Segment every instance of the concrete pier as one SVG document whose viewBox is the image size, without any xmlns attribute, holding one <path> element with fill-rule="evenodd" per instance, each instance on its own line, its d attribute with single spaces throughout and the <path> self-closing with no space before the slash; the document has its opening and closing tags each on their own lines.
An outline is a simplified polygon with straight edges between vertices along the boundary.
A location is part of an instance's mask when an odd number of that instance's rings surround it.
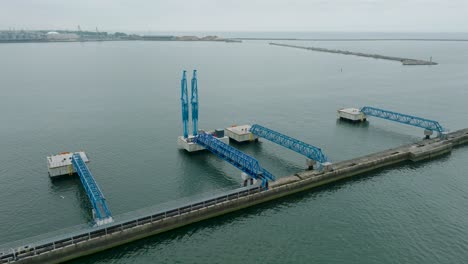
<svg viewBox="0 0 468 264">
<path fill-rule="evenodd" d="M 348 178 L 388 166 L 408 161 L 418 161 L 431 159 L 451 152 L 452 148 L 468 143 L 468 128 L 447 134 L 447 139 L 436 138 L 402 146 L 350 160 L 334 163 L 331 171 L 304 171 L 291 176 L 283 177 L 270 184 L 269 190 L 263 190 L 258 187 L 233 191 L 217 197 L 187 205 L 164 212 L 160 212 L 123 223 L 116 223 L 87 232 L 72 234 L 67 238 L 26 245 L 11 251 L 5 250 L 0 257 L 0 263 L 58 263 L 90 254 L 186 225 L 231 212 L 306 190 L 322 185 Z"/>
<path fill-rule="evenodd" d="M 437 65 L 438 63 L 431 61 L 422 60 L 399 57 L 388 56 L 376 54 L 371 54 L 356 52 L 346 51 L 342 50 L 330 49 L 314 47 L 308 47 L 292 45 L 275 43 L 269 43 L 270 45 L 286 47 L 302 49 L 310 50 L 315 51 L 333 53 L 337 54 L 350 55 L 379 59 L 399 61 L 404 65 Z"/>
</svg>

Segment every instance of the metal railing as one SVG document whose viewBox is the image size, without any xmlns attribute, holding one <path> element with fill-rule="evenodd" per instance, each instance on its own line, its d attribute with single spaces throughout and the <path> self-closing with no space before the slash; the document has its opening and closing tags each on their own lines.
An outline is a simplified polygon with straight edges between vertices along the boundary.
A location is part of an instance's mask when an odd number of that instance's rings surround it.
<svg viewBox="0 0 468 264">
<path fill-rule="evenodd" d="M 46 253 L 93 239 L 130 229 L 139 226 L 164 220 L 168 218 L 182 215 L 197 210 L 220 204 L 224 202 L 235 200 L 264 190 L 261 186 L 250 188 L 222 195 L 212 198 L 161 212 L 145 216 L 132 220 L 120 223 L 116 223 L 91 231 L 79 233 L 63 238 L 64 237 L 44 243 L 40 242 L 22 246 L 18 248 L 13 248 L 0 250 L 0 263 L 12 263 L 16 261 Z"/>
</svg>

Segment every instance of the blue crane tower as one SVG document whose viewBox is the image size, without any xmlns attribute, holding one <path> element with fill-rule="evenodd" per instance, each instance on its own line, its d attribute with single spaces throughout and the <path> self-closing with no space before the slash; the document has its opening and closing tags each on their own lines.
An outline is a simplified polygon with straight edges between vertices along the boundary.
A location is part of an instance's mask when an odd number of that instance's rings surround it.
<svg viewBox="0 0 468 264">
<path fill-rule="evenodd" d="M 72 164 L 80 179 L 90 201 L 93 207 L 93 216 L 95 220 L 96 225 L 100 225 L 109 223 L 114 222 L 110 211 L 107 206 L 105 198 L 103 194 L 79 153 L 74 153 L 71 158 Z"/>
<path fill-rule="evenodd" d="M 330 165 L 329 160 L 320 148 L 314 146 L 293 138 L 273 130 L 267 128 L 257 124 L 253 124 L 250 129 L 250 132 L 256 136 L 264 138 L 277 144 L 292 150 L 307 157 L 307 158 L 318 163 L 318 169 L 322 169 L 323 165 Z M 309 168 L 313 166 L 311 162 L 308 162 Z"/>
<path fill-rule="evenodd" d="M 191 96 L 192 116 L 193 136 L 197 136 L 198 126 L 198 94 L 197 75 L 197 70 L 193 70 L 193 76 L 191 82 Z"/>
<path fill-rule="evenodd" d="M 262 182 L 262 187 L 268 190 L 268 180 L 274 181 L 275 177 L 269 172 L 267 170 L 260 166 L 258 161 L 254 158 L 228 145 L 217 139 L 213 136 L 209 134 L 203 133 L 198 135 L 194 138 L 194 142 L 202 146 L 216 155 L 220 158 L 228 162 L 247 174 L 253 178 Z"/>
<path fill-rule="evenodd" d="M 395 112 L 368 106 L 365 106 L 360 109 L 361 112 L 368 116 L 372 116 L 384 119 L 401 123 L 409 125 L 423 128 L 426 130 L 425 132 L 427 139 L 432 133 L 432 131 L 438 132 L 439 137 L 443 137 L 446 131 L 437 121 L 427 119 L 409 115 Z"/>
<path fill-rule="evenodd" d="M 183 128 L 184 138 L 188 138 L 188 121 L 189 117 L 188 102 L 187 80 L 186 79 L 186 72 L 184 69 L 181 84 L 181 96 L 182 114 Z"/>
</svg>

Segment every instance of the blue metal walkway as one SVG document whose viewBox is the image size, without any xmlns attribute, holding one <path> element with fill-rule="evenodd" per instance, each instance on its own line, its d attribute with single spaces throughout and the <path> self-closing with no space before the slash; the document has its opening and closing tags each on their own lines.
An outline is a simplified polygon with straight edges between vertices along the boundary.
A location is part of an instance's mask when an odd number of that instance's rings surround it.
<svg viewBox="0 0 468 264">
<path fill-rule="evenodd" d="M 259 125 L 255 124 L 250 128 L 250 132 L 257 136 L 264 138 L 275 143 L 292 150 L 309 158 L 321 164 L 328 162 L 328 159 L 321 149 L 293 138 Z"/>
<path fill-rule="evenodd" d="M 97 225 L 100 225 L 112 222 L 112 218 L 111 213 L 107 206 L 104 196 L 99 187 L 95 181 L 91 173 L 82 159 L 79 153 L 74 153 L 71 159 L 73 166 L 75 170 L 79 176 L 83 186 L 90 200 L 93 207 L 94 217 Z"/>
<path fill-rule="evenodd" d="M 368 116 L 372 116 L 397 122 L 405 124 L 423 128 L 427 130 L 434 131 L 438 132 L 440 137 L 444 131 L 445 133 L 445 129 L 436 121 L 418 117 L 399 113 L 381 109 L 367 106 L 361 108 L 361 112 Z"/>
<path fill-rule="evenodd" d="M 194 138 L 194 142 L 202 146 L 216 155 L 222 159 L 230 163 L 241 170 L 249 175 L 254 179 L 262 181 L 262 187 L 268 188 L 268 180 L 274 181 L 275 177 L 269 172 L 265 169 L 260 166 L 258 161 L 254 158 L 222 142 L 209 134 L 200 134 Z"/>
</svg>

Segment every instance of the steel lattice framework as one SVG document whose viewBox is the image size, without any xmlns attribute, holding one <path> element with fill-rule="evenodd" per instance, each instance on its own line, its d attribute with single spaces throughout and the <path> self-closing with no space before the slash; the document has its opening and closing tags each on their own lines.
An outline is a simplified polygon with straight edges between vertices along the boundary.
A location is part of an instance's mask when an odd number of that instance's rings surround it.
<svg viewBox="0 0 468 264">
<path fill-rule="evenodd" d="M 188 138 L 188 125 L 189 115 L 188 98 L 187 83 L 186 76 L 186 72 L 184 69 L 181 84 L 181 96 L 182 114 L 183 128 L 184 138 Z"/>
<path fill-rule="evenodd" d="M 446 130 L 436 121 L 431 120 L 409 115 L 399 113 L 381 109 L 367 106 L 361 108 L 361 112 L 368 116 L 372 116 L 381 118 L 401 123 L 414 126 L 423 128 L 429 130 L 438 132 L 440 134 Z"/>
<path fill-rule="evenodd" d="M 106 201 L 103 194 L 100 189 L 93 177 L 91 173 L 82 159 L 79 153 L 74 153 L 71 159 L 73 166 L 78 175 L 94 209 L 96 221 L 97 222 L 108 219 L 112 220 L 111 213 L 107 206 Z"/>
<path fill-rule="evenodd" d="M 198 127 L 198 93 L 197 76 L 197 72 L 195 69 L 193 72 L 193 76 L 191 82 L 191 97 L 192 115 L 193 135 L 197 135 Z"/>
<path fill-rule="evenodd" d="M 262 186 L 266 188 L 267 186 L 267 181 L 270 180 L 274 181 L 275 177 L 269 172 L 265 169 L 260 166 L 258 161 L 254 158 L 228 145 L 217 139 L 213 136 L 209 134 L 200 134 L 194 138 L 194 142 L 202 146 L 216 155 L 222 159 L 230 163 L 241 170 L 249 175 L 253 178 L 262 181 Z"/>
<path fill-rule="evenodd" d="M 250 129 L 250 132 L 255 135 L 264 138 L 277 144 L 292 150 L 322 164 L 329 161 L 328 159 L 321 149 L 312 145 L 303 142 L 285 135 L 262 126 L 257 124 L 253 124 Z"/>
</svg>

